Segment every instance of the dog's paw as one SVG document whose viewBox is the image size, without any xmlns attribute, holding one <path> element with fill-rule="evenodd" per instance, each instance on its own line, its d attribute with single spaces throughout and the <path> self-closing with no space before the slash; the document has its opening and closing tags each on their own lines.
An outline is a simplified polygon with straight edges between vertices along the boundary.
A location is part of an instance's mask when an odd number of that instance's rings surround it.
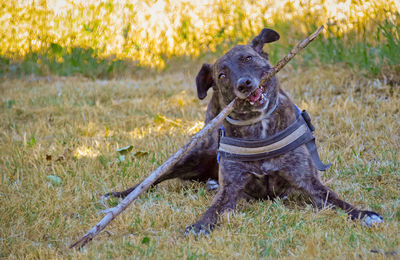
<svg viewBox="0 0 400 260">
<path fill-rule="evenodd" d="M 205 236 L 209 235 L 212 230 L 214 227 L 214 225 L 208 224 L 196 223 L 187 227 L 186 228 L 184 234 L 186 236 L 190 234 L 195 234 L 193 235 L 199 236 L 203 235 Z"/>
<path fill-rule="evenodd" d="M 216 180 L 210 179 L 209 179 L 206 184 L 206 190 L 209 191 L 214 191 L 218 190 L 219 186 L 218 182 Z"/>
<path fill-rule="evenodd" d="M 384 222 L 383 218 L 378 214 L 374 212 L 370 211 L 363 211 L 364 218 L 363 216 L 362 222 L 363 226 L 371 227 L 375 225 L 377 225 Z"/>
</svg>

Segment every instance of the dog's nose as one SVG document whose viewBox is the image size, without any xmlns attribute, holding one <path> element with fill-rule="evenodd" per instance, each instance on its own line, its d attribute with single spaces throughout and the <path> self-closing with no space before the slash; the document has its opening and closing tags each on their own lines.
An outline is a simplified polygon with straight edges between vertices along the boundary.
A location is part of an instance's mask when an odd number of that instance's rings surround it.
<svg viewBox="0 0 400 260">
<path fill-rule="evenodd" d="M 237 82 L 238 90 L 243 93 L 249 92 L 248 91 L 252 88 L 254 84 L 252 79 L 248 77 L 241 77 Z"/>
</svg>

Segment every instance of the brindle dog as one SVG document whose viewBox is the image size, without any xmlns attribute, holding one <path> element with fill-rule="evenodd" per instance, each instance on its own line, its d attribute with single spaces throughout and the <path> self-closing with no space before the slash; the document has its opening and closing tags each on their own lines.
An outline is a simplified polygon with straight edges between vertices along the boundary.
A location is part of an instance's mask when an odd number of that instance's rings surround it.
<svg viewBox="0 0 400 260">
<path fill-rule="evenodd" d="M 300 191 L 309 197 L 317 208 L 329 207 L 342 209 L 353 219 L 362 219 L 367 226 L 384 221 L 376 212 L 360 210 L 340 199 L 336 193 L 322 184 L 317 170 L 306 146 L 302 145 L 284 154 L 272 158 L 255 161 L 238 161 L 222 157 L 218 165 L 217 160 L 218 133 L 216 130 L 186 156 L 173 170 L 158 179 L 155 185 L 167 179 L 176 178 L 203 181 L 218 179 L 220 186 L 211 206 L 196 223 L 186 228 L 185 233 L 208 234 L 215 226 L 219 215 L 225 211 L 234 209 L 239 199 L 271 199 L 285 196 L 294 190 Z M 297 116 L 296 108 L 286 93 L 279 86 L 275 77 L 266 82 L 263 86 L 259 86 L 260 80 L 271 67 L 268 61 L 268 54 L 263 51 L 264 44 L 276 41 L 280 38 L 278 33 L 270 29 L 265 29 L 248 45 L 238 45 L 233 48 L 213 64 L 204 64 L 198 74 L 196 80 L 198 97 L 202 99 L 206 97 L 208 89 L 213 88 L 213 94 L 206 113 L 206 124 L 237 96 L 239 99 L 228 121 L 224 120 L 225 136 L 244 139 L 265 139 L 285 129 L 295 121 Z M 136 186 L 121 192 L 114 192 L 107 194 L 119 197 L 124 197 L 132 191 Z M 249 122 L 243 125 L 232 124 L 232 122 Z"/>
</svg>

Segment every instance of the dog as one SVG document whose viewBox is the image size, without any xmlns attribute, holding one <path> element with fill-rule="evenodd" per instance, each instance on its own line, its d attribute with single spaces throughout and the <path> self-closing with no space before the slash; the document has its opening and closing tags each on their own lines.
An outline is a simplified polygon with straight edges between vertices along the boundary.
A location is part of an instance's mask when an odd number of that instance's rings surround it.
<svg viewBox="0 0 400 260">
<path fill-rule="evenodd" d="M 224 121 L 222 126 L 224 130 L 216 130 L 208 136 L 190 152 L 170 171 L 158 179 L 154 185 L 168 179 L 177 178 L 188 180 L 207 181 L 208 188 L 218 190 L 209 208 L 196 223 L 187 227 L 184 233 L 208 234 L 215 228 L 219 215 L 228 210 L 233 210 L 240 199 L 268 199 L 283 198 L 293 191 L 299 191 L 309 197 L 316 208 L 320 209 L 327 206 L 337 209 L 341 209 L 348 214 L 351 219 L 360 219 L 367 226 L 384 222 L 379 214 L 372 211 L 361 210 L 344 201 L 333 191 L 321 183 L 318 170 L 324 170 L 328 167 L 320 162 L 312 134 L 313 127 L 307 113 L 299 111 L 289 97 L 279 86 L 275 76 L 259 87 L 261 80 L 271 68 L 267 53 L 263 51 L 264 44 L 279 40 L 280 36 L 276 31 L 265 28 L 247 45 L 237 45 L 212 64 L 203 64 L 196 78 L 198 99 L 204 99 L 209 89 L 213 89 L 212 96 L 207 108 L 205 123 L 209 122 L 228 104 L 234 99 L 238 98 L 233 111 Z M 109 193 L 105 196 L 125 197 L 137 186 L 134 186 L 124 191 Z M 294 141 L 294 134 L 302 130 L 303 135 Z M 283 147 L 278 147 L 282 143 L 290 143 Z M 260 143 L 266 146 L 259 146 Z"/>
</svg>

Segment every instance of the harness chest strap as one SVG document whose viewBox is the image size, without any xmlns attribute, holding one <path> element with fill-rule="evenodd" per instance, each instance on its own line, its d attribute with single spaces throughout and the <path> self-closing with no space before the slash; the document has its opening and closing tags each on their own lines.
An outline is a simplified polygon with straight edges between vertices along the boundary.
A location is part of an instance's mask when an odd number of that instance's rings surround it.
<svg viewBox="0 0 400 260">
<path fill-rule="evenodd" d="M 315 138 L 312 133 L 314 130 L 311 120 L 307 112 L 304 109 L 299 115 L 295 122 L 284 130 L 267 139 L 261 140 L 248 140 L 226 137 L 222 130 L 221 133 L 218 152 L 221 156 L 227 159 L 242 161 L 253 161 L 271 158 L 288 152 L 304 144 L 305 143 L 314 163 L 318 170 L 323 171 L 330 167 L 330 164 L 326 165 L 320 160 L 315 142 Z"/>
</svg>

